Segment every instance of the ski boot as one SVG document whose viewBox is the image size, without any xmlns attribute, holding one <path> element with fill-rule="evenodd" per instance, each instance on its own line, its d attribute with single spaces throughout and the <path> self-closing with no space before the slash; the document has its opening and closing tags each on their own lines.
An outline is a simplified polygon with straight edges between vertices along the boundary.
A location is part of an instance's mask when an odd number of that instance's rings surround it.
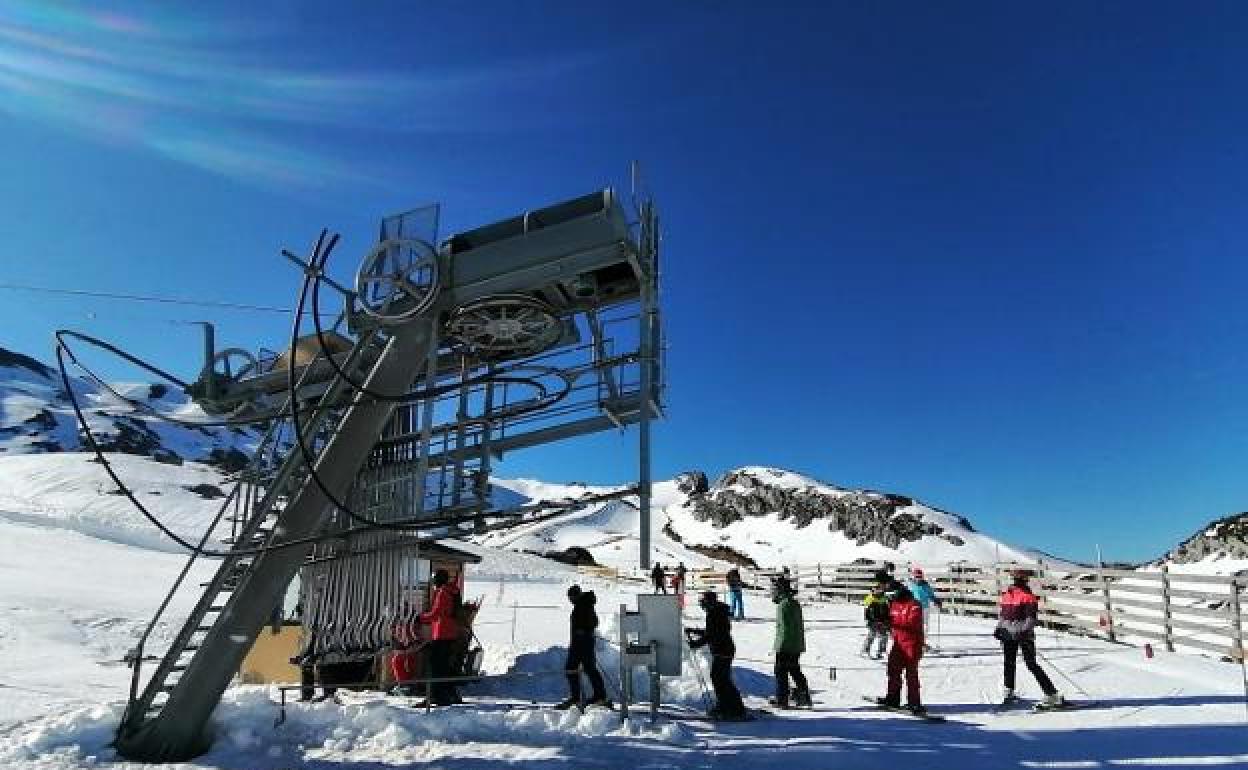
<svg viewBox="0 0 1248 770">
<path fill-rule="evenodd" d="M 774 696 L 776 697 L 769 698 L 767 702 L 774 707 L 783 710 L 787 710 L 791 708 L 790 702 L 788 696 Z"/>
<path fill-rule="evenodd" d="M 1066 702 L 1063 696 L 1059 693 L 1055 692 L 1046 696 L 1036 707 L 1042 710 L 1060 709 L 1066 707 Z"/>
<path fill-rule="evenodd" d="M 578 705 L 578 699 L 569 698 L 556 704 L 553 708 L 556 710 L 564 711 Z"/>
<path fill-rule="evenodd" d="M 807 689 L 802 691 L 797 691 L 794 696 L 796 708 L 802 708 L 809 709 L 813 708 L 813 702 L 811 694 Z"/>
<path fill-rule="evenodd" d="M 913 716 L 923 717 L 927 715 L 927 708 L 921 704 L 909 704 L 905 707 Z"/>
</svg>

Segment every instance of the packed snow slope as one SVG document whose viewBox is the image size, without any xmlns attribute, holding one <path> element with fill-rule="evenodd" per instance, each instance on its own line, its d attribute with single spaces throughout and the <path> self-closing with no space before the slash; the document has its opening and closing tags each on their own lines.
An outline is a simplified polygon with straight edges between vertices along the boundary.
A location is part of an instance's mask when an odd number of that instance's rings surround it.
<svg viewBox="0 0 1248 770">
<path fill-rule="evenodd" d="M 941 511 L 904 496 L 832 486 L 800 474 L 776 468 L 748 467 L 731 471 L 713 485 L 697 472 L 654 485 L 652 516 L 653 559 L 667 564 L 682 561 L 689 567 L 734 564 L 769 567 L 784 565 L 847 562 L 862 559 L 934 564 L 961 560 L 974 563 L 1002 561 L 1034 562 L 1045 555 L 1008 545 L 976 531 L 965 518 Z M 632 569 L 638 562 L 639 515 L 635 498 L 627 498 L 579 510 L 544 522 L 493 533 L 479 539 L 483 544 L 542 554 L 566 553 L 569 549 L 585 549 L 600 564 Z M 531 500 L 570 500 L 611 491 L 608 487 L 548 484 L 532 480 L 494 479 L 494 484 Z"/>
<path fill-rule="evenodd" d="M 257 444 L 256 431 L 242 428 L 204 427 L 179 425 L 159 418 L 165 416 L 187 421 L 201 421 L 211 419 L 174 386 L 156 383 L 117 383 L 110 386 L 121 395 L 142 405 L 139 409 L 84 378 L 70 376 L 71 385 L 95 438 L 106 451 L 152 456 L 173 463 L 188 460 L 208 461 L 227 468 L 240 466 Z M 44 452 L 78 451 L 86 449 L 71 402 L 63 386 L 59 371 L 29 356 L 0 348 L 0 456 Z"/>
<path fill-rule="evenodd" d="M 883 692 L 883 664 L 857 656 L 862 637 L 861 608 L 854 604 L 807 603 L 805 669 L 814 690 L 814 711 L 767 713 L 754 722 L 717 724 L 701 719 L 706 658 L 687 659 L 681 676 L 664 680 L 660 718 L 652 724 L 643 710 L 626 723 L 609 710 L 556 712 L 548 707 L 567 693 L 562 674 L 568 608 L 563 595 L 574 580 L 598 595 L 600 655 L 612 696 L 618 694 L 614 610 L 622 603 L 633 607 L 640 583 L 598 581 L 547 559 L 472 545 L 485 559 L 470 571 L 467 596 L 485 600 L 475 628 L 486 650 L 485 672 L 515 675 L 464 688 L 465 704 L 427 714 L 407 699 L 349 692 L 338 701 L 290 704 L 281 725 L 276 690 L 240 685 L 228 690 L 214 716 L 215 742 L 208 753 L 190 762 L 164 766 L 188 770 L 276 770 L 299 767 L 389 770 L 397 766 L 474 770 L 687 768 L 817 770 L 835 766 L 865 770 L 995 770 L 1007 768 L 1248 767 L 1248 750 L 1238 666 L 1198 657 L 1159 652 L 1150 660 L 1137 649 L 1043 631 L 1038 635 L 1043 664 L 1068 696 L 1096 703 L 1069 713 L 1032 714 L 1025 704 L 1039 696 L 1025 670 L 1020 670 L 1021 707 L 999 712 L 992 708 L 1000 685 L 1000 655 L 990 621 L 946 615 L 933 618 L 932 643 L 940 649 L 921 663 L 924 701 L 949 722 L 934 726 L 873 709 L 861 697 Z M 119 760 L 110 747 L 129 684 L 129 671 L 120 662 L 183 562 L 183 556 L 88 534 L 80 519 L 96 517 L 104 530 L 107 509 L 89 509 L 71 526 L 49 506 L 33 508 L 14 496 L 0 505 L 0 596 L 0 767 L 45 770 L 152 768 Z M 746 620 L 733 624 L 738 651 L 733 673 L 749 707 L 762 710 L 775 685 L 771 675 L 775 608 L 762 594 L 746 594 Z M 169 624 L 158 629 L 157 640 L 167 642 L 192 597 L 175 602 Z M 702 614 L 691 603 L 683 615 L 686 626 L 700 625 Z M 190 579 L 204 579 L 210 563 Z"/>
</svg>

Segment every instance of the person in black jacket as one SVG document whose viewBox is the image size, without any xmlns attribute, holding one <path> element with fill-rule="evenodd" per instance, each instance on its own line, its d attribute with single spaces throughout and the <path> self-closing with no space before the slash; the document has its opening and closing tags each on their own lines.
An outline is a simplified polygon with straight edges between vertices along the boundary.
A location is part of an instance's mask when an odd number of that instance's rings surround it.
<svg viewBox="0 0 1248 770">
<path fill-rule="evenodd" d="M 596 646 L 595 631 L 598 625 L 598 619 L 595 609 L 596 597 L 593 591 L 584 591 L 577 585 L 571 585 L 566 593 L 572 605 L 570 616 L 570 638 L 565 667 L 565 671 L 569 685 L 570 695 L 568 699 L 556 705 L 556 709 L 565 710 L 579 703 L 581 698 L 581 684 L 580 675 L 583 670 L 590 682 L 593 691 L 587 705 L 609 705 L 605 690 L 603 678 L 596 663 Z"/>
<path fill-rule="evenodd" d="M 655 562 L 650 574 L 654 588 L 654 593 L 660 593 L 667 594 L 666 582 L 667 578 L 666 573 L 661 563 Z"/>
<path fill-rule="evenodd" d="M 731 667 L 735 652 L 735 645 L 731 633 L 731 614 L 728 606 L 718 600 L 714 591 L 705 591 L 698 604 L 706 613 L 706 629 L 687 629 L 690 647 L 696 649 L 707 645 L 712 657 L 710 677 L 717 703 L 708 714 L 714 718 L 731 719 L 742 719 L 746 714 L 740 693 L 732 679 Z"/>
</svg>

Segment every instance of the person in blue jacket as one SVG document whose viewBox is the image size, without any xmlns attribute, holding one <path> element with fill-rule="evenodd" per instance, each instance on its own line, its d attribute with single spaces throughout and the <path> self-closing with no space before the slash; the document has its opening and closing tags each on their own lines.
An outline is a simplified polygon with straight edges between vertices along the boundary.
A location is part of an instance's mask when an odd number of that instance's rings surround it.
<svg viewBox="0 0 1248 770">
<path fill-rule="evenodd" d="M 943 602 L 935 593 L 930 583 L 926 580 L 922 568 L 914 567 L 911 571 L 911 578 L 907 586 L 914 599 L 920 604 L 923 613 L 924 639 L 928 638 L 928 629 L 930 613 L 930 608 L 933 604 L 939 609 L 943 606 Z M 929 652 L 932 648 L 925 642 L 924 649 Z"/>
</svg>

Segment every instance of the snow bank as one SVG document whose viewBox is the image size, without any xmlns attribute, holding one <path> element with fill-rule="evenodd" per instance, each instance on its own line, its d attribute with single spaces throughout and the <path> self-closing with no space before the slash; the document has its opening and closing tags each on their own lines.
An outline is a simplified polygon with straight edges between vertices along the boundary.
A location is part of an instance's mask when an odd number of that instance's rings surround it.
<svg viewBox="0 0 1248 770">
<path fill-rule="evenodd" d="M 652 728 L 635 721 L 621 722 L 619 715 L 604 709 L 591 709 L 585 713 L 503 704 L 484 707 L 439 709 L 431 713 L 379 695 L 345 694 L 343 702 L 291 703 L 286 706 L 286 720 L 274 728 L 279 711 L 275 692 L 264 686 L 229 689 L 214 715 L 212 749 L 193 763 L 197 766 L 232 766 L 256 768 L 282 768 L 308 761 L 341 762 L 381 761 L 391 764 L 428 759 L 433 745 L 476 744 L 477 756 L 515 757 L 519 746 L 547 748 L 592 741 L 640 738 L 679 745 L 692 743 L 687 729 L 669 722 Z M 78 709 L 36 720 L 0 737 L 0 763 L 9 768 L 20 763 L 49 768 L 86 765 L 119 759 L 109 746 L 122 715 L 122 705 L 109 705 Z"/>
</svg>

